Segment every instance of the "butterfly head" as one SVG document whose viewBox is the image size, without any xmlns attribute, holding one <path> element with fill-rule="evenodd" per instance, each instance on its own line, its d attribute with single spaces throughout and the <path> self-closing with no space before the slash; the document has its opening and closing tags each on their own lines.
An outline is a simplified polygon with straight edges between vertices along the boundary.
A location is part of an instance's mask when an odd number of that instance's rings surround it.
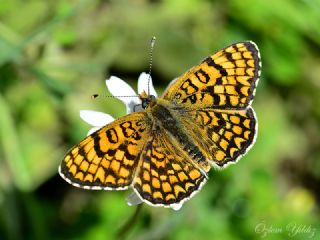
<svg viewBox="0 0 320 240">
<path fill-rule="evenodd" d="M 142 108 L 145 109 L 150 106 L 151 107 L 156 104 L 156 99 L 154 95 L 148 95 L 144 90 L 140 95 L 139 93 L 139 97 L 142 103 Z"/>
</svg>

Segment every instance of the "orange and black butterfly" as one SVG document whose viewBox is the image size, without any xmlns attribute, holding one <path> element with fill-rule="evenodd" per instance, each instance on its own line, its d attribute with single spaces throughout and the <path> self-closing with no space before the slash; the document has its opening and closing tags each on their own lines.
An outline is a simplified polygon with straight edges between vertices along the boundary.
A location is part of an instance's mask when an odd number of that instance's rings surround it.
<svg viewBox="0 0 320 240">
<path fill-rule="evenodd" d="M 231 45 L 204 59 L 199 65 L 194 67 L 173 82 L 164 93 L 162 97 L 157 98 L 144 92 L 139 94 L 144 111 L 131 113 L 112 122 L 87 137 L 69 151 L 59 167 L 60 174 L 69 184 L 86 189 L 117 190 L 123 190 L 131 187 L 143 202 L 155 206 L 171 207 L 177 209 L 187 200 L 200 190 L 208 178 L 207 174 L 211 167 L 222 168 L 237 161 L 251 147 L 255 140 L 257 132 L 257 122 L 254 111 L 251 105 L 260 75 L 261 63 L 259 51 L 255 43 L 248 41 Z"/>
</svg>

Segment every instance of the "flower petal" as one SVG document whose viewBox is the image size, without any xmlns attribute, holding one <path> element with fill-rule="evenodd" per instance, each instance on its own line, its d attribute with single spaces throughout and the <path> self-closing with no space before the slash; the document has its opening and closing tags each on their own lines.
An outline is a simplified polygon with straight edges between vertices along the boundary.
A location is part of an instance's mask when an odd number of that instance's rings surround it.
<svg viewBox="0 0 320 240">
<path fill-rule="evenodd" d="M 99 126 L 101 127 L 94 127 L 89 130 L 87 134 L 87 136 L 88 136 L 95 132 L 104 126 Z"/>
<path fill-rule="evenodd" d="M 81 110 L 80 112 L 80 116 L 84 121 L 93 126 L 97 127 L 101 127 L 115 120 L 114 119 L 111 115 L 105 113 L 89 110 Z"/>
<path fill-rule="evenodd" d="M 149 94 L 150 94 L 156 97 L 158 96 L 154 88 L 151 76 L 150 75 L 143 72 L 142 72 L 139 77 L 138 80 L 138 93 L 141 94 L 144 90 L 148 95 L 148 83 L 149 85 Z M 149 83 L 149 79 L 150 77 L 150 81 Z"/>
<path fill-rule="evenodd" d="M 171 204 L 170 206 L 173 210 L 177 211 L 181 209 L 182 205 L 182 203 L 174 203 L 176 204 Z"/>
<path fill-rule="evenodd" d="M 144 202 L 142 200 L 135 192 L 133 192 L 125 199 L 127 200 L 127 204 L 130 206 L 138 205 Z"/>
<path fill-rule="evenodd" d="M 134 111 L 134 106 L 140 104 L 141 102 L 138 96 L 135 92 L 131 87 L 131 86 L 119 78 L 114 76 L 111 76 L 109 80 L 106 80 L 106 83 L 107 87 L 111 94 L 120 100 L 126 105 L 127 109 L 127 113 L 130 113 Z"/>
<path fill-rule="evenodd" d="M 134 100 L 130 101 L 132 102 L 126 103 L 126 106 L 127 114 L 134 112 L 141 111 L 143 111 L 143 108 L 141 106 L 141 101 L 140 99 L 136 99 L 136 101 L 132 101 Z"/>
<path fill-rule="evenodd" d="M 126 82 L 119 78 L 114 76 L 111 76 L 110 79 L 107 79 L 106 82 L 107 87 L 111 94 L 122 101 L 122 100 L 126 98 L 120 98 L 117 96 L 122 96 L 131 97 L 131 96 L 136 98 L 137 95 L 130 85 L 126 83 Z"/>
</svg>

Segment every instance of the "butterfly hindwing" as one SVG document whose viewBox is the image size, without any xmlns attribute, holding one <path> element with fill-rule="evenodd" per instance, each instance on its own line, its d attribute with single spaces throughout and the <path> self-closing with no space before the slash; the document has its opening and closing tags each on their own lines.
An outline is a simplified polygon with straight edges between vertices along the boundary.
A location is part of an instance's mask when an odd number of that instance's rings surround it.
<svg viewBox="0 0 320 240">
<path fill-rule="evenodd" d="M 183 149 L 180 148 L 176 141 L 173 141 L 165 131 L 158 130 L 157 133 L 152 135 L 152 137 L 145 146 L 142 152 L 139 170 L 133 183 L 133 186 L 135 190 L 142 199 L 152 205 L 157 205 L 172 206 L 183 202 L 197 192 L 206 181 L 206 177 L 196 165 L 192 161 Z"/>
<path fill-rule="evenodd" d="M 104 127 L 87 137 L 77 145 L 69 151 L 62 162 L 59 170 L 62 177 L 74 186 L 90 189 L 126 189 L 131 183 L 138 165 L 138 161 L 144 145 L 144 140 L 149 133 L 150 128 L 145 113 L 140 113 L 136 112 L 118 119 Z"/>
<path fill-rule="evenodd" d="M 163 96 L 163 98 L 174 102 L 177 104 L 186 108 L 197 109 L 210 107 L 224 109 L 234 109 L 243 108 L 250 105 L 254 95 L 256 86 L 260 75 L 261 64 L 259 51 L 256 45 L 250 41 L 232 44 L 202 61 L 199 65 L 194 67 L 172 83 Z"/>
<path fill-rule="evenodd" d="M 198 145 L 208 160 L 218 167 L 224 167 L 231 163 L 235 162 L 251 147 L 255 140 L 257 128 L 257 124 L 255 114 L 253 109 L 250 107 L 246 109 L 234 111 L 235 110 L 225 110 L 209 109 L 191 110 L 179 115 L 182 124 L 188 130 L 191 137 Z"/>
</svg>

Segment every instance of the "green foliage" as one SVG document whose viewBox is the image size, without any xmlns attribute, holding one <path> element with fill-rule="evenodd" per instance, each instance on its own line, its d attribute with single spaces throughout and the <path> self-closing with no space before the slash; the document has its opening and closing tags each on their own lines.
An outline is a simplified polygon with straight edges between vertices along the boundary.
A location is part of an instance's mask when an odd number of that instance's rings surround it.
<svg viewBox="0 0 320 240">
<path fill-rule="evenodd" d="M 0 239 L 242 239 L 318 239 L 320 235 L 319 207 L 320 195 L 320 78 L 320 1 L 281 0 L 255 0 L 229 1 L 183 0 L 134 1 L 118 0 L 30 1 L 4 0 L 0 5 Z M 153 79 L 159 94 L 170 81 L 213 52 L 231 43 L 248 39 L 255 41 L 260 48 L 263 68 L 254 104 L 259 122 L 259 132 L 256 144 L 240 162 L 222 171 L 210 171 L 210 179 L 203 189 L 178 212 L 168 209 L 143 206 L 139 215 L 126 225 L 134 213 L 136 208 L 127 206 L 125 200 L 129 192 L 94 192 L 76 189 L 65 182 L 58 176 L 57 168 L 67 150 L 85 136 L 89 127 L 79 117 L 79 109 L 90 109 L 105 112 L 117 117 L 125 114 L 125 108 L 119 100 L 106 98 L 90 99 L 91 94 L 107 95 L 104 80 L 114 74 L 135 86 L 140 72 L 148 70 L 148 45 L 152 35 L 157 37 L 154 54 Z"/>
</svg>

